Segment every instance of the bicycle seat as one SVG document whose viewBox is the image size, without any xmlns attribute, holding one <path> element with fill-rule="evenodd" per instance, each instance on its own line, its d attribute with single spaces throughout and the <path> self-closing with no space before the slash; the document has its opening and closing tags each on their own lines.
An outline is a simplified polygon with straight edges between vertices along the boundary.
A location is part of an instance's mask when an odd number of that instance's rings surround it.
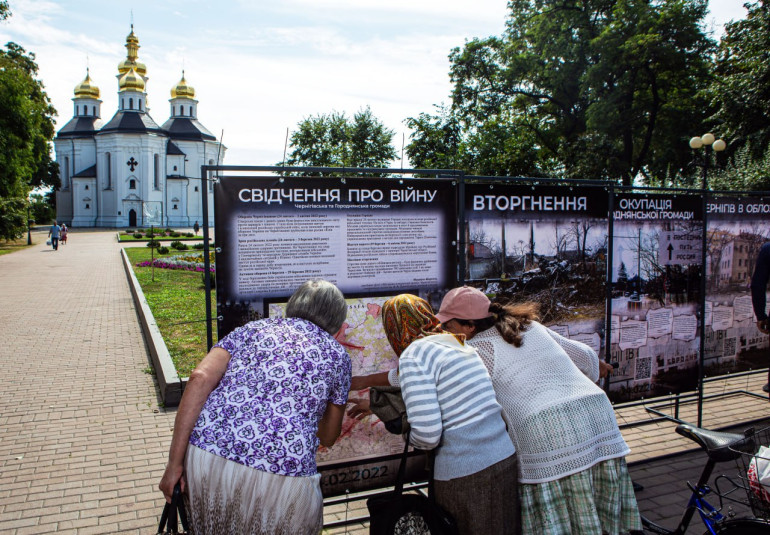
<svg viewBox="0 0 770 535">
<path fill-rule="evenodd" d="M 701 428 L 688 424 L 681 424 L 676 427 L 676 432 L 681 435 L 692 440 L 701 446 L 706 452 L 710 459 L 716 462 L 723 462 L 736 459 L 741 456 L 741 451 L 753 451 L 754 445 L 754 440 L 750 437 L 748 438 L 741 434 L 713 431 Z"/>
</svg>

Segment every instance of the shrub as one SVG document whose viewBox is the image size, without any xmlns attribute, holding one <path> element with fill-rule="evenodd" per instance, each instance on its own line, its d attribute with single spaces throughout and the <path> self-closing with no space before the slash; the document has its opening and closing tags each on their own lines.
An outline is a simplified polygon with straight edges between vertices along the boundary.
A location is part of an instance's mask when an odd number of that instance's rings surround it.
<svg viewBox="0 0 770 535">
<path fill-rule="evenodd" d="M 130 234 L 133 234 L 134 232 L 134 230 L 132 229 L 127 229 L 123 232 L 128 235 Z"/>
<path fill-rule="evenodd" d="M 182 244 L 181 243 L 180 241 L 176 240 L 174 240 L 168 245 L 172 248 L 176 249 L 178 245 Z"/>
<path fill-rule="evenodd" d="M 168 254 L 169 252 L 169 248 L 165 246 L 161 246 L 157 248 L 157 252 L 160 254 Z"/>
<path fill-rule="evenodd" d="M 180 233 L 176 232 L 171 232 L 169 235 L 169 236 L 174 237 L 179 237 L 180 235 Z"/>
<path fill-rule="evenodd" d="M 136 239 L 140 239 L 142 238 L 142 234 L 138 232 L 135 232 L 133 235 L 134 238 Z"/>
<path fill-rule="evenodd" d="M 192 248 L 196 250 L 203 250 L 204 248 L 204 244 L 202 243 L 196 243 L 192 245 Z"/>
<path fill-rule="evenodd" d="M 160 242 L 156 240 L 152 239 L 147 243 L 147 245 L 145 246 L 152 248 L 156 248 L 160 246 Z"/>
<path fill-rule="evenodd" d="M 194 234 L 190 232 L 188 232 L 184 235 L 187 237 L 194 237 Z"/>
<path fill-rule="evenodd" d="M 171 230 L 173 229 L 167 228 L 165 229 L 165 233 L 170 234 L 171 234 L 175 231 Z"/>
</svg>

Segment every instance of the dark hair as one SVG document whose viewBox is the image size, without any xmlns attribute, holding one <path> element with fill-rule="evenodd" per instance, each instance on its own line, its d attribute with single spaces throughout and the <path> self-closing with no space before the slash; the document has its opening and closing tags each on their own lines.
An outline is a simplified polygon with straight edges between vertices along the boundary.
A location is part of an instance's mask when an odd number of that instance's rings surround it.
<svg viewBox="0 0 770 535">
<path fill-rule="evenodd" d="M 534 302 L 527 302 L 515 304 L 508 304 L 494 300 L 490 305 L 489 310 L 496 328 L 505 341 L 511 344 L 515 347 L 521 347 L 522 343 L 522 334 L 532 322 L 539 320 L 539 305 Z"/>
<path fill-rule="evenodd" d="M 347 315 L 347 304 L 341 291 L 333 284 L 324 280 L 311 280 L 304 283 L 296 290 L 287 303 L 286 312 L 286 317 L 295 317 L 308 320 L 333 335 L 340 329 Z"/>
</svg>

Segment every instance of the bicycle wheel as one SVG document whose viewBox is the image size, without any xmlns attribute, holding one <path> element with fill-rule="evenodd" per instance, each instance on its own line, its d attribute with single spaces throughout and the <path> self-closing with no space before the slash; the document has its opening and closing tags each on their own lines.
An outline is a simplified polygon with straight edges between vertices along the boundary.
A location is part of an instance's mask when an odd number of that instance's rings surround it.
<svg viewBox="0 0 770 535">
<path fill-rule="evenodd" d="M 762 520 L 746 518 L 748 519 L 738 519 L 725 521 L 718 526 L 716 532 L 719 535 L 770 535 L 770 523 Z M 704 535 L 710 535 L 710 531 L 706 531 Z"/>
</svg>

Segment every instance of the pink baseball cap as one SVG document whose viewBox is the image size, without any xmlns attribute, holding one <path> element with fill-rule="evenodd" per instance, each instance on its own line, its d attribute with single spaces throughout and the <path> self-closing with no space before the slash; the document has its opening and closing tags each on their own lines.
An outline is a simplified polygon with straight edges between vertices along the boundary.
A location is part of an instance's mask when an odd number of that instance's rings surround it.
<svg viewBox="0 0 770 535">
<path fill-rule="evenodd" d="M 489 310 L 490 301 L 484 293 L 477 289 L 466 286 L 450 290 L 444 297 L 440 306 L 440 309 L 436 316 L 443 324 L 451 319 L 472 320 L 478 320 L 490 317 Z"/>
</svg>

